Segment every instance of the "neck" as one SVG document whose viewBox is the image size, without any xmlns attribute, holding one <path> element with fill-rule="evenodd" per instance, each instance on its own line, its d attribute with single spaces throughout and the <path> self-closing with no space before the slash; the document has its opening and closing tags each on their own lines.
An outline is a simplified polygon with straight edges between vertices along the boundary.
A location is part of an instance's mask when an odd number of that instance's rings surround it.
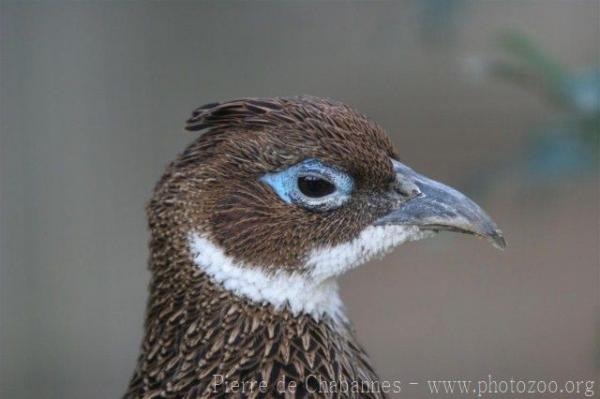
<svg viewBox="0 0 600 399">
<path fill-rule="evenodd" d="M 269 302 L 266 298 L 274 298 L 269 284 L 287 283 L 290 277 L 240 276 L 233 278 L 236 269 L 228 268 L 227 278 L 220 281 L 214 268 L 216 260 L 225 255 L 218 251 L 204 251 L 206 243 L 201 236 L 190 237 L 183 234 L 174 239 L 153 235 L 150 267 L 153 273 L 146 319 L 146 329 L 141 354 L 125 398 L 152 397 L 183 397 L 194 392 L 193 396 L 210 395 L 211 392 L 224 393 L 223 375 L 232 383 L 247 381 L 265 381 L 270 395 L 276 396 L 281 386 L 278 382 L 282 377 L 287 381 L 297 381 L 298 385 L 306 384 L 310 376 L 316 376 L 325 381 L 371 381 L 376 378 L 365 355 L 347 323 L 332 316 L 342 309 L 334 280 L 307 286 L 310 296 L 295 290 L 293 295 L 286 293 L 287 300 Z M 238 284 L 254 280 L 252 288 L 235 290 Z M 337 305 L 326 311 L 328 300 Z M 293 303 L 303 304 L 301 308 L 292 310 Z M 264 303 L 259 303 L 256 298 L 264 298 Z M 315 312 L 303 312 L 309 308 Z"/>
<path fill-rule="evenodd" d="M 281 271 L 267 271 L 261 268 L 236 262 L 232 258 L 227 256 L 222 249 L 212 243 L 207 236 L 192 232 L 189 236 L 189 244 L 195 266 L 204 272 L 217 283 L 234 294 L 247 299 L 257 304 L 265 304 L 272 305 L 276 312 L 288 307 L 294 316 L 305 314 L 311 316 L 317 321 L 327 316 L 336 321 L 346 321 L 341 300 L 339 296 L 337 280 L 333 277 L 322 280 L 318 280 L 313 277 L 295 272 Z"/>
</svg>

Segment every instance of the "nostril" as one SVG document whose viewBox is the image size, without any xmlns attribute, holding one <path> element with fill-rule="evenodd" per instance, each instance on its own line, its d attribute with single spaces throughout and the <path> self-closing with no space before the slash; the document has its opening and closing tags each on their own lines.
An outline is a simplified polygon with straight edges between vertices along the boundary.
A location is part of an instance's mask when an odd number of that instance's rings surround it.
<svg viewBox="0 0 600 399">
<path fill-rule="evenodd" d="M 402 189 L 402 188 L 399 184 L 395 183 L 392 186 L 392 190 L 396 193 L 401 195 L 405 195 L 405 193 Z"/>
<path fill-rule="evenodd" d="M 409 180 L 405 179 L 397 179 L 393 184 L 393 191 L 398 194 L 404 197 L 411 198 L 415 197 L 421 194 L 421 192 L 418 187 L 415 183 Z"/>
</svg>

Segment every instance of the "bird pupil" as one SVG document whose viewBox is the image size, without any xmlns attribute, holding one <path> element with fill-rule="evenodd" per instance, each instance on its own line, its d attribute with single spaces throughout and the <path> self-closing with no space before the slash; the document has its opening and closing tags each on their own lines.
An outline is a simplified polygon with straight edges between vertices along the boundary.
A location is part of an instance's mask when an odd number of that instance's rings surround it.
<svg viewBox="0 0 600 399">
<path fill-rule="evenodd" d="M 303 176 L 298 178 L 298 186 L 301 192 L 306 196 L 316 198 L 325 196 L 334 192 L 336 187 L 330 182 L 319 177 L 313 176 Z"/>
</svg>

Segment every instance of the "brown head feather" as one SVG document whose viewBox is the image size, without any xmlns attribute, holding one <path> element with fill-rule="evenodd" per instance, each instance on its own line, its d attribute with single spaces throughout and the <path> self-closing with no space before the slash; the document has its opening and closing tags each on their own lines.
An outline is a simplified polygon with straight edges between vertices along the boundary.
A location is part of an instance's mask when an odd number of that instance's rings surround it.
<svg viewBox="0 0 600 399">
<path fill-rule="evenodd" d="M 246 99 L 208 105 L 196 109 L 186 125 L 188 130 L 205 130 L 203 134 L 191 144 L 171 166 L 166 178 L 162 179 L 151 203 L 169 201 L 180 208 L 180 212 L 187 214 L 192 225 L 205 227 L 227 254 L 256 265 L 284 267 L 297 267 L 308 251 L 318 245 L 332 245 L 347 241 L 388 210 L 384 203 L 380 208 L 367 200 L 373 193 L 387 190 L 395 177 L 389 158 L 395 156 L 394 148 L 384 131 L 376 124 L 347 106 L 328 100 L 305 96 L 303 97 L 264 99 Z M 282 202 L 272 190 L 259 180 L 263 174 L 279 170 L 309 158 L 317 158 L 352 175 L 356 182 L 356 194 L 349 205 L 327 215 L 287 206 Z"/>
</svg>

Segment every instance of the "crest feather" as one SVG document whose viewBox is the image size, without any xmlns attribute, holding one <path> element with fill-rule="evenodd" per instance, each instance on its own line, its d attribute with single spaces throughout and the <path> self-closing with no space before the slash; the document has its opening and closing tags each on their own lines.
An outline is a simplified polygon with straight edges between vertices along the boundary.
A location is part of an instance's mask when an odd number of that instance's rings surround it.
<svg viewBox="0 0 600 399">
<path fill-rule="evenodd" d="M 207 104 L 196 109 L 186 123 L 186 130 L 193 131 L 223 127 L 264 125 L 272 122 L 274 114 L 283 114 L 285 110 L 285 103 L 283 99 L 275 98 L 269 99 L 247 98 L 224 102 Z M 280 115 L 274 119 L 286 120 L 286 115 Z M 293 122 L 292 118 L 287 122 Z"/>
</svg>

